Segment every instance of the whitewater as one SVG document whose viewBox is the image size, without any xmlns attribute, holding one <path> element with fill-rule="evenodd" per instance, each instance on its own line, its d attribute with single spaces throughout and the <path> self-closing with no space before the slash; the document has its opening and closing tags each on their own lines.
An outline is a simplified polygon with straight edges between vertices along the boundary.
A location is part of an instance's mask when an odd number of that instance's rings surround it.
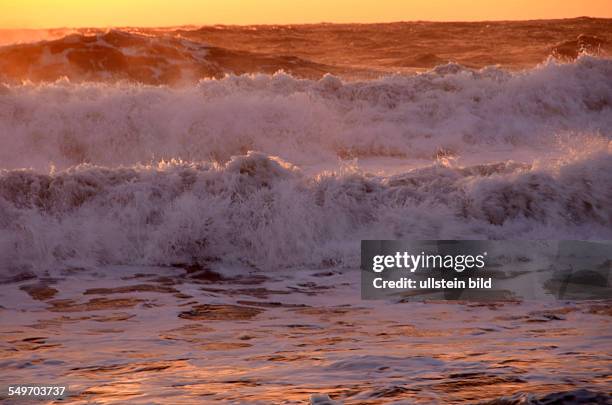
<svg viewBox="0 0 612 405">
<path fill-rule="evenodd" d="M 357 242 L 362 238 L 398 239 L 405 238 L 531 238 L 606 239 L 612 235 L 612 187 L 610 145 L 612 122 L 612 60 L 584 55 L 571 64 L 550 60 L 530 70 L 511 72 L 493 66 L 476 70 L 449 63 L 413 76 L 391 76 L 369 81 L 348 81 L 329 75 L 317 80 L 295 78 L 287 74 L 228 76 L 220 80 L 203 80 L 194 86 L 174 88 L 124 83 L 73 83 L 67 80 L 43 84 L 4 85 L 0 90 L 0 130 L 2 137 L 0 187 L 0 246 L 6 267 L 24 268 L 39 263 L 90 264 L 164 264 L 197 262 L 207 257 L 244 261 L 257 266 L 320 265 L 324 263 L 355 265 Z"/>
<path fill-rule="evenodd" d="M 363 82 L 346 82 L 329 74 L 319 80 L 298 79 L 286 74 L 228 76 L 220 80 L 202 80 L 197 85 L 184 88 L 159 87 L 127 83 L 74 83 L 63 81 L 45 84 L 3 85 L 0 89 L 0 129 L 3 134 L 3 147 L 0 153 L 3 168 L 62 169 L 82 163 L 111 166 L 179 159 L 190 161 L 225 160 L 253 149 L 302 165 L 352 158 L 387 157 L 431 160 L 437 157 L 500 152 L 512 159 L 516 149 L 533 150 L 538 154 L 564 142 L 574 146 L 601 138 L 609 140 L 612 117 L 610 113 L 612 60 L 584 55 L 573 63 L 561 63 L 551 60 L 530 70 L 515 72 L 493 67 L 476 70 L 453 64 L 441 65 L 428 72 L 410 76 L 396 75 Z"/>
</svg>

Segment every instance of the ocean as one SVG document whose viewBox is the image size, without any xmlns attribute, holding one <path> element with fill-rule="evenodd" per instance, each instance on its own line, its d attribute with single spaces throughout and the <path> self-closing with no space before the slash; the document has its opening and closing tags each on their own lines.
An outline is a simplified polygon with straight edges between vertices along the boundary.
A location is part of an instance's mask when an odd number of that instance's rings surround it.
<svg viewBox="0 0 612 405">
<path fill-rule="evenodd" d="M 313 25 L 31 30 L 0 31 L 0 304 L 1 386 L 18 382 L 67 384 L 70 392 L 62 403 L 309 403 L 316 404 L 449 403 L 529 404 L 552 403 L 608 403 L 612 389 L 610 302 L 443 302 L 361 301 L 359 294 L 359 248 L 361 239 L 612 239 L 612 19 L 576 19 L 541 21 L 462 23 L 317 24 Z"/>
</svg>

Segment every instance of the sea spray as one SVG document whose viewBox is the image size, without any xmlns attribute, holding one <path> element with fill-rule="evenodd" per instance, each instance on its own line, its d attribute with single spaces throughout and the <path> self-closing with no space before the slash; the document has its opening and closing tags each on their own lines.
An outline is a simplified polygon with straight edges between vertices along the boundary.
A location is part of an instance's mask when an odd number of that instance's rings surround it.
<svg viewBox="0 0 612 405">
<path fill-rule="evenodd" d="M 65 265 L 202 263 L 211 259 L 244 264 L 263 269 L 298 266 L 357 266 L 359 239 L 499 239 L 526 238 L 609 239 L 612 235 L 612 180 L 608 174 L 612 169 L 612 156 L 606 152 L 594 152 L 545 165 L 492 164 L 457 168 L 434 165 L 392 176 L 374 176 L 360 171 L 328 172 L 310 176 L 284 160 L 258 152 L 232 158 L 227 164 L 198 164 L 174 161 L 157 166 L 138 166 L 113 168 L 83 165 L 48 175 L 28 170 L 5 170 L 0 173 L 0 253 L 3 267 L 14 268 L 61 263 Z"/>
</svg>

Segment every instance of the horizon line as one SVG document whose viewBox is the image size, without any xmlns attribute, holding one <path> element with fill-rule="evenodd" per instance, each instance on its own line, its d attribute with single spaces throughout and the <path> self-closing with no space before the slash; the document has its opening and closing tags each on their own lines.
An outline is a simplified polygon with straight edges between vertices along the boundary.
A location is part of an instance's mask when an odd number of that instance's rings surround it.
<svg viewBox="0 0 612 405">
<path fill-rule="evenodd" d="M 548 21 L 576 20 L 581 19 L 604 20 L 612 20 L 612 17 L 595 17 L 582 15 L 573 17 L 553 18 L 517 19 L 518 20 L 504 19 L 472 20 L 406 20 L 384 21 L 360 22 L 332 22 L 328 21 L 312 22 L 286 23 L 264 23 L 242 24 L 214 23 L 201 24 L 195 23 L 189 23 L 177 25 L 111 25 L 89 26 L 71 26 L 49 27 L 0 27 L 0 31 L 20 30 L 24 31 L 28 30 L 33 31 L 45 30 L 90 29 L 136 28 L 163 29 L 190 27 L 195 27 L 199 28 L 208 27 L 263 27 L 286 26 L 304 26 L 327 25 L 366 25 L 389 24 L 414 23 L 464 23 L 468 24 L 487 23 L 519 22 Z"/>
</svg>

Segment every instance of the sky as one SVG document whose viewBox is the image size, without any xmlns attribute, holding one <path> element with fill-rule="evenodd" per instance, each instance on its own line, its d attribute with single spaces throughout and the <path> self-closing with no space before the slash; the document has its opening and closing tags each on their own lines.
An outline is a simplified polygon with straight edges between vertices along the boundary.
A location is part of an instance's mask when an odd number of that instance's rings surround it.
<svg viewBox="0 0 612 405">
<path fill-rule="evenodd" d="M 78 0 L 0 0 L 0 28 L 108 27 L 115 26 L 160 26 L 224 24 L 285 24 L 331 22 L 376 22 L 420 20 L 447 21 L 513 20 L 575 17 L 579 16 L 612 17 L 612 0 L 304 0 L 300 1 L 280 0 L 111 0 L 98 1 Z"/>
</svg>

